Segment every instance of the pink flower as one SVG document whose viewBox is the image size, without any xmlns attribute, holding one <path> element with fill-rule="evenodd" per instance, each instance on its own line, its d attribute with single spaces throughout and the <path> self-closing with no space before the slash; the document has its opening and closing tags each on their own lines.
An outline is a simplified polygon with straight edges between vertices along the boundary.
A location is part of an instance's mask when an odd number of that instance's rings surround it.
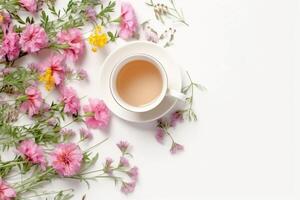
<svg viewBox="0 0 300 200">
<path fill-rule="evenodd" d="M 97 18 L 96 17 L 97 14 L 95 9 L 91 7 L 88 7 L 85 12 L 87 18 L 92 21 L 96 21 Z"/>
<path fill-rule="evenodd" d="M 59 86 L 64 82 L 65 74 L 64 56 L 60 54 L 54 54 L 56 55 L 52 55 L 46 62 L 42 64 L 42 70 L 45 74 L 48 69 L 51 73 L 52 78 L 53 76 L 54 84 L 57 86 Z"/>
<path fill-rule="evenodd" d="M 119 36 L 124 39 L 128 39 L 134 36 L 134 35 L 137 30 L 138 23 L 137 20 L 134 9 L 130 3 L 122 3 L 121 8 L 121 20 L 120 27 Z"/>
<path fill-rule="evenodd" d="M 144 32 L 146 40 L 154 43 L 158 43 L 159 39 L 158 33 L 154 30 L 151 28 L 147 26 L 144 30 Z"/>
<path fill-rule="evenodd" d="M 58 125 L 58 120 L 54 117 L 53 117 L 49 119 L 47 123 L 49 126 L 53 126 L 54 127 Z"/>
<path fill-rule="evenodd" d="M 170 150 L 171 154 L 175 154 L 184 150 L 184 147 L 181 145 L 177 143 L 173 142 L 173 143 Z"/>
<path fill-rule="evenodd" d="M 77 75 L 80 80 L 87 80 L 88 79 L 88 75 L 86 71 L 87 70 L 85 70 L 81 68 L 80 67 L 77 71 Z"/>
<path fill-rule="evenodd" d="M 178 122 L 182 122 L 184 120 L 183 117 L 182 112 L 178 111 L 177 111 L 173 113 L 172 112 L 171 119 L 171 126 L 174 127 L 175 127 Z"/>
<path fill-rule="evenodd" d="M 84 42 L 81 31 L 80 30 L 76 28 L 73 28 L 68 30 L 59 32 L 57 35 L 57 39 L 58 43 L 63 44 L 67 44 L 68 46 L 68 47 L 64 49 L 64 51 L 67 57 L 68 57 L 75 61 L 79 58 L 79 56 L 83 54 L 84 48 Z"/>
<path fill-rule="evenodd" d="M 48 43 L 48 39 L 47 35 L 45 31 L 41 26 L 34 24 L 30 24 L 25 28 L 21 34 L 20 40 L 20 44 L 22 49 L 24 52 L 33 53 L 38 51 L 43 48 L 47 47 Z"/>
<path fill-rule="evenodd" d="M 134 166 L 136 167 L 131 168 L 127 173 L 128 173 L 129 177 L 131 177 L 132 180 L 136 182 L 138 179 L 139 172 L 138 171 L 138 167 Z"/>
<path fill-rule="evenodd" d="M 40 92 L 36 87 L 32 86 L 29 86 L 25 91 L 26 96 L 26 100 L 21 104 L 20 109 L 23 112 L 28 112 L 29 117 L 30 116 L 34 116 L 32 115 L 37 114 L 42 106 L 43 102 Z"/>
<path fill-rule="evenodd" d="M 65 87 L 61 89 L 61 95 L 60 100 L 63 101 L 64 105 L 64 112 L 69 114 L 76 115 L 77 115 L 80 109 L 80 101 L 75 91 L 72 87 Z"/>
<path fill-rule="evenodd" d="M 90 130 L 88 130 L 90 129 L 80 128 L 80 132 L 81 138 L 87 139 L 91 139 L 93 136 Z"/>
<path fill-rule="evenodd" d="M 52 166 L 60 176 L 72 176 L 76 174 L 80 171 L 82 159 L 83 159 L 83 155 L 81 150 L 76 144 L 72 143 L 67 143 L 69 144 L 61 144 L 57 145 L 57 146 L 51 154 Z"/>
<path fill-rule="evenodd" d="M 110 119 L 110 114 L 109 110 L 105 104 L 102 100 L 94 99 L 89 99 L 89 105 L 85 105 L 83 108 L 83 109 L 87 116 L 85 122 L 86 123 L 88 127 L 95 128 L 104 128 L 108 126 Z"/>
<path fill-rule="evenodd" d="M 110 174 L 108 175 L 112 175 L 112 166 L 113 160 L 110 158 L 106 158 L 106 160 L 104 164 L 104 169 L 103 169 L 105 173 Z"/>
<path fill-rule="evenodd" d="M 60 134 L 65 137 L 69 137 L 68 138 L 72 137 L 76 135 L 75 131 L 71 129 L 63 128 L 62 130 L 61 128 Z"/>
<path fill-rule="evenodd" d="M 11 187 L 4 181 L 0 179 L 0 199 L 3 200 L 11 200 L 15 199 L 16 195 L 16 194 L 15 190 Z"/>
<path fill-rule="evenodd" d="M 129 147 L 129 143 L 125 141 L 119 141 L 121 142 L 117 143 L 117 147 L 119 148 L 122 153 L 126 153 L 127 152 Z"/>
<path fill-rule="evenodd" d="M 128 194 L 133 192 L 135 188 L 136 184 L 135 180 L 134 182 L 128 182 L 130 183 L 124 182 L 122 183 L 121 192 L 125 193 L 123 194 Z"/>
<path fill-rule="evenodd" d="M 31 140 L 26 140 L 22 141 L 17 149 L 22 156 L 29 162 L 33 164 L 39 164 L 44 171 L 46 168 L 46 160 L 44 154 L 44 153 L 41 147 Z"/>
<path fill-rule="evenodd" d="M 11 61 L 15 59 L 19 56 L 20 50 L 19 42 L 19 38 L 18 34 L 13 31 L 13 27 L 11 25 L 8 29 L 7 34 L 5 31 L 4 34 L 2 44 L 0 48 L 0 57 L 1 59 L 5 57 L 9 60 Z"/>
<path fill-rule="evenodd" d="M 8 75 L 14 71 L 13 68 L 9 67 L 5 67 L 7 68 L 3 68 L 1 71 L 2 74 L 4 75 Z"/>
<path fill-rule="evenodd" d="M 20 3 L 22 7 L 23 7 L 28 11 L 32 13 L 36 12 L 37 10 L 37 5 L 36 0 L 19 0 Z"/>
<path fill-rule="evenodd" d="M 163 144 L 165 133 L 164 135 L 164 130 L 162 128 L 158 128 L 156 133 L 155 137 L 157 141 L 158 142 L 162 144 Z"/>
<path fill-rule="evenodd" d="M 121 158 L 120 156 L 119 167 L 129 167 L 130 165 L 128 159 L 123 156 Z"/>
</svg>

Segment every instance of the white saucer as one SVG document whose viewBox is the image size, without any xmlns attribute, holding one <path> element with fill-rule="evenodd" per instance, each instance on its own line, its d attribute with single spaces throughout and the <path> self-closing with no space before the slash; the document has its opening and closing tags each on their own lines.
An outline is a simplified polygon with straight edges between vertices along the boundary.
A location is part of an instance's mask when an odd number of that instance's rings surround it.
<svg viewBox="0 0 300 200">
<path fill-rule="evenodd" d="M 114 99 L 111 93 L 109 83 L 109 78 L 112 71 L 117 63 L 121 60 L 131 55 L 137 54 L 147 54 L 154 57 L 161 62 L 165 69 L 167 73 L 168 77 L 168 81 L 169 88 L 180 92 L 182 87 L 182 80 L 180 68 L 174 63 L 170 57 L 163 48 L 153 43 L 142 41 L 138 41 L 134 42 L 131 42 L 117 49 L 110 54 L 105 60 L 101 68 L 100 77 L 100 86 L 101 96 L 108 107 L 114 114 L 123 119 L 131 122 L 142 123 L 150 122 L 156 120 L 160 118 L 173 108 L 172 107 L 176 104 L 177 99 L 170 97 L 165 97 L 159 106 L 153 110 L 147 112 L 141 113 L 135 113 L 127 110 L 120 106 Z"/>
</svg>

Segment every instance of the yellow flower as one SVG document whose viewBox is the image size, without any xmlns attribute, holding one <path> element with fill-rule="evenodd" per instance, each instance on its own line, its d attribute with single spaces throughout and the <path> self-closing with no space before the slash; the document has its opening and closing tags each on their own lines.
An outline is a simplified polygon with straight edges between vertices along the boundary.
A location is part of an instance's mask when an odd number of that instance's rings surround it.
<svg viewBox="0 0 300 200">
<path fill-rule="evenodd" d="M 47 91 L 48 90 L 49 91 L 53 89 L 55 82 L 54 83 L 54 78 L 53 76 L 51 67 L 48 67 L 44 73 L 45 74 L 43 74 L 39 77 L 39 81 L 45 83 L 45 87 Z"/>
<path fill-rule="evenodd" d="M 102 48 L 107 44 L 108 40 L 107 34 L 103 32 L 102 34 L 101 29 L 101 27 L 100 26 L 96 26 L 92 34 L 89 36 L 88 40 L 89 42 L 92 46 L 92 51 L 95 52 L 96 52 L 98 48 Z"/>
<path fill-rule="evenodd" d="M 4 20 L 4 16 L 0 14 L 0 24 L 2 24 Z"/>
</svg>

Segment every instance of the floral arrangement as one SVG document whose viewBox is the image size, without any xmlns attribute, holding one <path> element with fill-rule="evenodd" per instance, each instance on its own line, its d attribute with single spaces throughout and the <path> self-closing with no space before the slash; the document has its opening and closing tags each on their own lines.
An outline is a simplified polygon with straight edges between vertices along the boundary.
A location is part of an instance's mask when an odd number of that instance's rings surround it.
<svg viewBox="0 0 300 200">
<path fill-rule="evenodd" d="M 108 1 L 92 0 L 69 0 L 64 8 L 57 8 L 54 0 L 0 0 L 0 43 L 0 148 L 5 155 L 13 154 L 8 158 L 0 155 L 0 199 L 6 200 L 17 199 L 29 199 L 37 197 L 51 198 L 57 200 L 67 200 L 73 197 L 72 189 L 53 191 L 41 191 L 40 187 L 47 184 L 56 179 L 71 179 L 86 183 L 88 186 L 90 181 L 105 178 L 113 180 L 119 186 L 121 191 L 126 194 L 133 192 L 138 180 L 138 168 L 130 163 L 132 158 L 130 143 L 123 141 L 119 142 L 116 147 L 120 150 L 120 155 L 116 162 L 109 157 L 104 160 L 101 168 L 96 165 L 99 155 L 92 150 L 107 140 L 108 138 L 88 148 L 88 141 L 93 138 L 92 129 L 106 129 L 110 124 L 111 113 L 102 100 L 90 98 L 88 104 L 81 106 L 81 99 L 74 88 L 69 85 L 69 81 L 83 81 L 88 80 L 88 73 L 81 67 L 74 68 L 71 64 L 80 60 L 86 50 L 85 39 L 89 43 L 91 51 L 95 52 L 120 38 L 126 40 L 142 38 L 167 47 L 173 45 L 176 29 L 168 28 L 160 33 L 151 27 L 151 20 L 139 24 L 134 10 L 131 4 L 127 2 L 121 2 L 121 11 L 116 10 L 117 3 L 113 0 Z M 169 119 L 162 119 L 158 121 L 156 138 L 158 142 L 163 143 L 164 137 L 168 135 L 172 142 L 170 150 L 172 154 L 183 150 L 183 146 L 174 141 L 169 129 L 185 119 L 196 120 L 196 115 L 192 109 L 194 88 L 205 89 L 191 80 L 189 85 L 183 88 L 183 92 L 190 96 L 186 101 L 186 108 L 173 113 Z M 169 0 L 170 5 L 147 2 L 157 20 L 164 24 L 169 19 L 186 25 L 182 12 L 178 11 L 173 0 Z M 36 56 L 45 51 L 49 55 L 43 62 L 39 63 L 22 64 L 26 56 Z M 94 27 L 88 38 L 84 38 L 82 30 L 87 24 Z M 57 100 L 48 101 L 47 95 L 54 92 L 58 94 Z M 78 133 L 68 126 L 75 124 L 81 127 Z"/>
</svg>

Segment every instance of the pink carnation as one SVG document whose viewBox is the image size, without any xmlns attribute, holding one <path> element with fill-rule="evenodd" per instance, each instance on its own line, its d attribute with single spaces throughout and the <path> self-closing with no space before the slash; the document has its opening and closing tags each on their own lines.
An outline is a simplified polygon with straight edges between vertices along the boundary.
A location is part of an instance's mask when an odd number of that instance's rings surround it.
<svg viewBox="0 0 300 200">
<path fill-rule="evenodd" d="M 122 3 L 121 8 L 121 19 L 119 36 L 124 39 L 128 39 L 134 36 L 134 35 L 137 30 L 138 23 L 137 20 L 134 9 L 130 3 Z"/>
<path fill-rule="evenodd" d="M 73 28 L 68 30 L 59 32 L 57 35 L 57 39 L 58 43 L 63 44 L 67 44 L 68 46 L 68 47 L 64 49 L 66 56 L 70 58 L 75 61 L 83 54 L 84 48 L 84 42 L 81 31 L 80 30 L 76 28 Z"/>
<path fill-rule="evenodd" d="M 51 155 L 52 165 L 52 166 L 60 176 L 72 176 L 76 174 L 80 171 L 82 159 L 83 159 L 83 155 L 81 150 L 76 144 L 72 143 L 67 143 L 69 144 L 59 144 L 54 150 Z"/>
<path fill-rule="evenodd" d="M 38 25 L 34 24 L 31 24 L 26 27 L 21 34 L 20 40 L 20 44 L 23 51 L 26 52 L 31 53 L 36 52 L 43 48 L 47 47 L 48 43 L 48 38 L 46 33 L 44 29 Z"/>
<path fill-rule="evenodd" d="M 42 106 L 43 102 L 40 92 L 36 87 L 32 86 L 29 86 L 25 91 L 26 96 L 26 100 L 21 104 L 20 109 L 23 112 L 28 112 L 29 116 L 34 116 L 32 115 L 37 114 Z"/>
<path fill-rule="evenodd" d="M 88 127 L 95 128 L 104 128 L 108 126 L 110 119 L 110 114 L 109 110 L 105 104 L 102 100 L 94 99 L 89 99 L 89 105 L 85 105 L 83 108 L 83 109 L 87 116 L 85 122 L 86 123 Z"/>
<path fill-rule="evenodd" d="M 41 147 L 31 140 L 26 140 L 22 141 L 17 149 L 22 156 L 31 163 L 40 165 L 43 170 L 45 170 L 46 166 L 46 160 L 44 156 L 44 153 Z"/>
<path fill-rule="evenodd" d="M 11 200 L 15 199 L 16 195 L 16 194 L 15 190 L 11 187 L 4 181 L 0 179 L 0 199 L 3 200 Z"/>
<path fill-rule="evenodd" d="M 13 31 L 13 27 L 11 25 L 9 29 L 7 32 L 8 33 L 4 32 L 4 35 L 1 47 L 0 48 L 0 57 L 1 59 L 5 57 L 9 60 L 11 61 L 15 59 L 19 56 L 20 50 L 19 42 L 19 38 L 18 34 Z"/>
<path fill-rule="evenodd" d="M 54 81 L 55 85 L 59 86 L 63 83 L 65 76 L 65 75 L 64 56 L 60 54 L 54 54 L 56 55 L 52 55 L 46 62 L 42 64 L 42 71 L 44 72 L 49 68 L 51 68 L 51 72 L 54 79 Z"/>
<path fill-rule="evenodd" d="M 35 13 L 37 10 L 37 5 L 36 0 L 19 0 L 20 3 L 22 7 L 23 7 L 28 11 L 32 13 Z"/>
<path fill-rule="evenodd" d="M 61 89 L 61 101 L 63 101 L 64 105 L 64 112 L 67 113 L 74 115 L 77 115 L 79 111 L 80 107 L 80 102 L 79 98 L 78 98 L 75 90 L 71 87 L 65 87 Z"/>
</svg>

